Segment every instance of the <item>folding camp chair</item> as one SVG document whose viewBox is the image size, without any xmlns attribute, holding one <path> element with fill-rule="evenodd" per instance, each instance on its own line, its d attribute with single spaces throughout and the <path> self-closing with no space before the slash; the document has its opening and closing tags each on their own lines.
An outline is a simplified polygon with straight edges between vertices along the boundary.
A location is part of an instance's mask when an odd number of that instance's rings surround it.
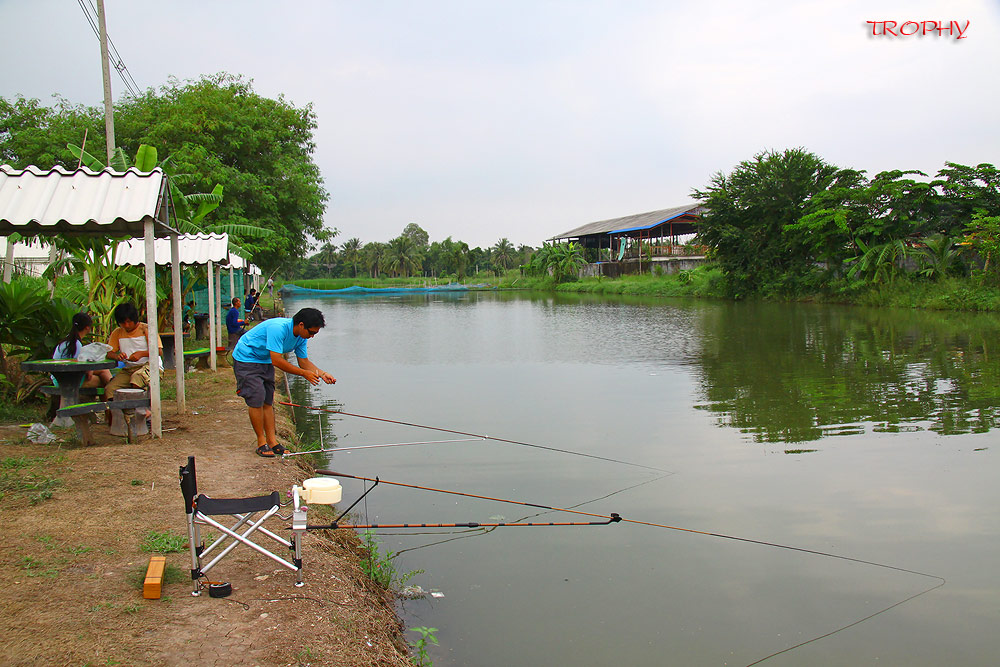
<svg viewBox="0 0 1000 667">
<path fill-rule="evenodd" d="M 203 494 L 198 495 L 195 467 L 195 457 L 189 456 L 187 465 L 180 467 L 180 484 L 188 517 L 189 539 L 192 566 L 193 596 L 199 596 L 202 586 L 200 580 L 223 558 L 241 543 L 296 572 L 296 586 L 303 586 L 301 542 L 305 527 L 305 513 L 296 512 L 290 542 L 261 526 L 267 519 L 277 514 L 281 506 L 279 492 L 275 491 L 268 495 L 255 497 L 230 499 L 211 498 Z M 256 532 L 263 534 L 294 552 L 294 556 L 290 562 L 250 540 L 249 536 Z M 200 528 L 204 524 L 223 532 L 207 548 L 201 540 Z M 237 521 L 229 528 L 211 517 L 220 515 L 231 515 Z M 221 547 L 228 540 L 233 540 L 209 561 L 205 562 L 213 551 Z M 254 516 L 259 513 L 263 513 L 258 519 Z M 292 518 L 278 516 L 283 519 Z"/>
</svg>

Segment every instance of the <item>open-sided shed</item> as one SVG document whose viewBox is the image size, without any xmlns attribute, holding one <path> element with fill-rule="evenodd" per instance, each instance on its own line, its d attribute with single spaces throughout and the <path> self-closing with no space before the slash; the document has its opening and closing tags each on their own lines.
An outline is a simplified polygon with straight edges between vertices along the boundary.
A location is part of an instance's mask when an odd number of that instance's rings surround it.
<svg viewBox="0 0 1000 667">
<path fill-rule="evenodd" d="M 612 249 L 625 238 L 631 238 L 647 241 L 655 239 L 668 239 L 671 245 L 676 244 L 676 237 L 694 233 L 695 223 L 703 209 L 702 205 L 694 203 L 681 206 L 589 223 L 554 236 L 547 240 L 554 241 L 575 241 L 585 248 L 607 248 Z"/>
<path fill-rule="evenodd" d="M 174 297 L 174 329 L 181 331 L 180 280 L 178 257 L 178 231 L 171 226 L 173 215 L 167 176 L 159 167 L 147 173 L 131 169 L 124 172 L 106 170 L 95 172 L 85 168 L 70 172 L 58 166 L 50 170 L 42 170 L 32 166 L 19 170 L 3 164 L 0 168 L 0 237 L 14 233 L 39 237 L 95 235 L 107 238 L 140 237 L 144 238 L 147 313 L 156 313 L 154 243 L 155 237 L 169 237 L 171 250 L 172 290 Z M 150 356 L 150 392 L 153 434 L 158 437 L 162 436 L 162 416 L 158 354 Z M 184 373 L 177 373 L 177 395 L 178 409 L 185 412 Z M 150 350 L 155 350 L 158 333 L 154 315 L 148 318 Z M 176 358 L 183 359 L 182 336 L 174 336 Z"/>
</svg>

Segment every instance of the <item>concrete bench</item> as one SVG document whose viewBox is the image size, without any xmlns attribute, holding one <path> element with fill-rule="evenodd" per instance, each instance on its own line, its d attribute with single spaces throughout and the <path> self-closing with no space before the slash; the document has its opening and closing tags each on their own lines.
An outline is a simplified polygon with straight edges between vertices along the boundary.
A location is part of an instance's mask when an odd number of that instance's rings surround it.
<svg viewBox="0 0 1000 667">
<path fill-rule="evenodd" d="M 206 347 L 184 352 L 185 362 L 185 371 L 189 370 L 199 363 L 205 365 L 210 355 L 210 348 Z M 224 360 L 228 352 L 227 348 L 222 346 L 216 346 L 216 352 L 217 360 Z"/>
<path fill-rule="evenodd" d="M 79 391 L 80 396 L 94 396 L 103 395 L 104 391 L 104 387 L 82 387 Z M 52 385 L 43 386 L 38 390 L 42 393 L 49 396 L 60 397 L 60 392 L 59 387 Z"/>
<path fill-rule="evenodd" d="M 125 436 L 127 441 L 131 443 L 140 435 L 149 433 L 144 412 L 151 407 L 150 399 L 144 390 L 136 388 L 122 388 L 115 391 L 114 400 L 107 401 L 107 405 L 112 414 L 109 428 L 111 435 Z M 136 418 L 135 410 L 144 410 L 140 417 Z"/>
<path fill-rule="evenodd" d="M 78 429 L 80 435 L 81 441 L 84 446 L 94 444 L 94 440 L 90 430 L 91 418 L 92 414 L 104 412 L 107 408 L 107 403 L 100 401 L 95 402 L 85 403 L 63 407 L 56 411 L 57 417 L 67 417 L 72 418 Z"/>
<path fill-rule="evenodd" d="M 39 389 L 39 392 L 50 397 L 49 406 L 46 415 L 47 421 L 52 421 L 57 418 L 57 410 L 61 407 L 61 395 L 59 387 L 52 385 L 44 386 Z M 78 389 L 80 397 L 91 397 L 102 398 L 104 391 L 104 387 L 87 387 Z M 68 422 L 59 420 L 55 425 L 58 426 L 69 426 Z"/>
</svg>

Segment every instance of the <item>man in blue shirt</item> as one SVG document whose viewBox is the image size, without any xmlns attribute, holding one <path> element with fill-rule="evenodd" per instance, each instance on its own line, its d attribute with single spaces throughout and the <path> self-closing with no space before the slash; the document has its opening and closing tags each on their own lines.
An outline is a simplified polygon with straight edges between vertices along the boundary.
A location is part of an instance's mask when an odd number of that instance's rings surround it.
<svg viewBox="0 0 1000 667">
<path fill-rule="evenodd" d="M 257 455 L 268 458 L 284 454 L 285 448 L 277 442 L 273 404 L 275 383 L 274 368 L 279 368 L 284 372 L 304 377 L 315 386 L 322 380 L 328 384 L 336 383 L 335 378 L 312 363 L 307 357 L 307 341 L 326 325 L 322 313 L 315 308 L 303 308 L 291 318 L 271 318 L 257 325 L 240 337 L 233 351 L 233 368 L 237 383 L 237 394 L 243 397 L 248 407 L 249 417 L 257 438 Z M 295 351 L 298 367 L 287 361 L 283 354 Z"/>
<path fill-rule="evenodd" d="M 240 298 L 236 297 L 231 300 L 231 307 L 228 311 L 226 317 L 226 325 L 228 333 L 228 341 L 227 350 L 233 350 L 240 336 L 244 333 L 245 321 L 240 319 L 240 307 L 241 303 Z"/>
</svg>

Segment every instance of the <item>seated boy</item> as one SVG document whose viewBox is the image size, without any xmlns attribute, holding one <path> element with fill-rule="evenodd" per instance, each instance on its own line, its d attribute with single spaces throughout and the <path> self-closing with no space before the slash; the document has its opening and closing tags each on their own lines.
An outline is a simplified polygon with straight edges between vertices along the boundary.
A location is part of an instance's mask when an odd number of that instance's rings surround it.
<svg viewBox="0 0 1000 667">
<path fill-rule="evenodd" d="M 107 353 L 108 358 L 124 362 L 124 368 L 120 369 L 107 385 L 105 389 L 105 396 L 109 399 L 113 398 L 115 390 L 126 387 L 145 388 L 149 385 L 149 372 L 148 327 L 146 323 L 138 321 L 138 311 L 132 303 L 127 302 L 115 307 L 114 317 L 118 327 L 112 331 L 108 343 L 112 349 Z M 157 338 L 158 355 L 162 355 L 162 341 Z"/>
</svg>

